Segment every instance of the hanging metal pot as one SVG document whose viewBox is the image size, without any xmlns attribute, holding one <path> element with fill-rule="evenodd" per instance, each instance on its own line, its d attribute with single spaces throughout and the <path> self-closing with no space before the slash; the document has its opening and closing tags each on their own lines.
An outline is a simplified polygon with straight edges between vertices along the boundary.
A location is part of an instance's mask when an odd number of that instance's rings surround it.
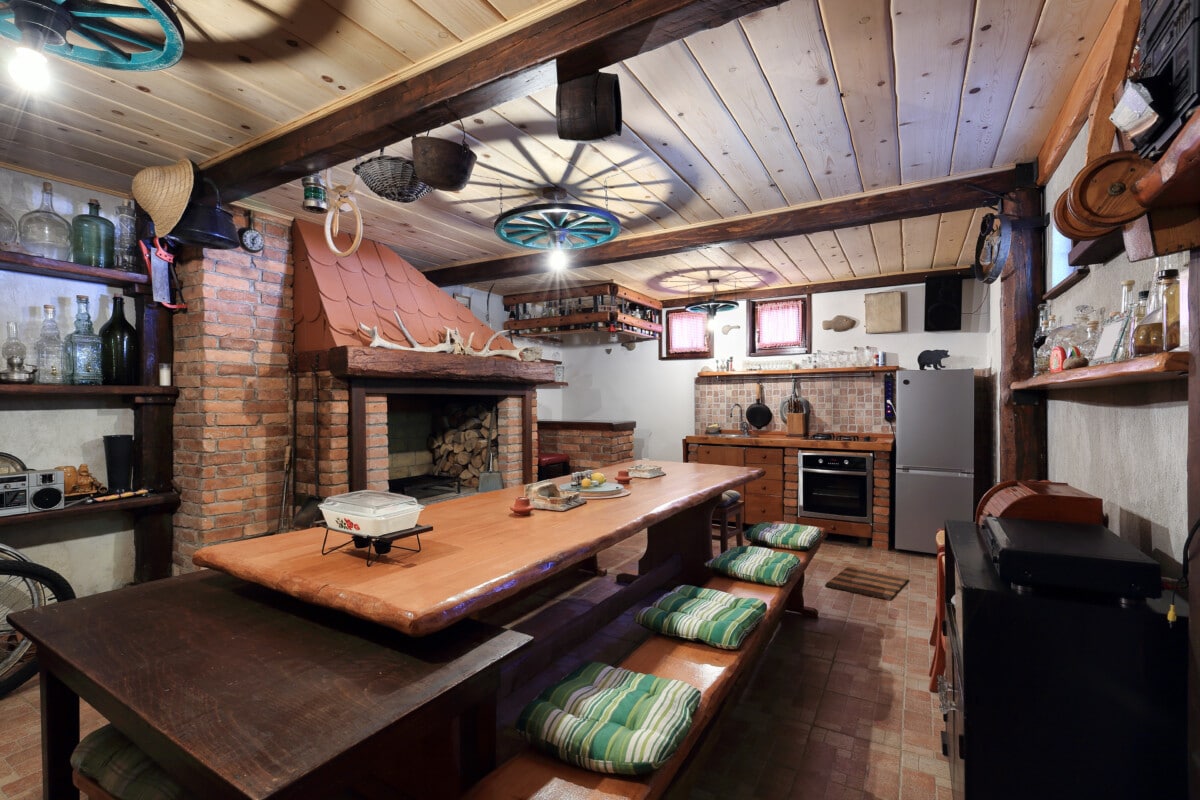
<svg viewBox="0 0 1200 800">
<path fill-rule="evenodd" d="M 232 249 L 239 246 L 237 231 L 232 214 L 221 206 L 218 190 L 211 180 L 205 179 L 204 183 L 212 188 L 215 199 L 215 205 L 206 204 L 204 193 L 195 191 L 178 223 L 172 229 L 168 238 L 184 244 L 190 244 L 212 249 Z"/>
<path fill-rule="evenodd" d="M 448 191 L 458 191 L 464 188 L 469 181 L 477 156 L 466 144 L 465 140 L 461 143 L 426 136 L 414 137 L 412 144 L 414 169 L 418 178 L 424 183 L 436 189 Z"/>
</svg>

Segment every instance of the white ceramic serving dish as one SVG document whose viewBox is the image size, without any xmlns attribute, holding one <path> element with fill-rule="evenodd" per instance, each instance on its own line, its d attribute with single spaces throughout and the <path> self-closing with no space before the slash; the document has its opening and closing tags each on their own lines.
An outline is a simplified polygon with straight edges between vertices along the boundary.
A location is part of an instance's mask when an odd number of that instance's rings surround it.
<svg viewBox="0 0 1200 800">
<path fill-rule="evenodd" d="M 422 508 L 415 499 L 406 495 L 370 490 L 363 490 L 333 496 L 323 501 L 320 506 L 326 525 L 332 529 L 356 535 L 371 536 L 380 536 L 408 529 L 416 525 Z"/>
</svg>

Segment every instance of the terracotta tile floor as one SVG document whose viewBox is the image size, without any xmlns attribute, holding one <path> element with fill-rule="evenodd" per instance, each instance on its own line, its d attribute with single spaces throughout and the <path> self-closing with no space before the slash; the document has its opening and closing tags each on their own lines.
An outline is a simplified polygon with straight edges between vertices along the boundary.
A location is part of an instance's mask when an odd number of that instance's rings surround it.
<svg viewBox="0 0 1200 800">
<path fill-rule="evenodd" d="M 935 696 L 927 691 L 934 584 L 934 558 L 873 549 L 847 542 L 827 541 L 808 569 L 805 600 L 821 614 L 816 620 L 787 614 L 754 679 L 722 720 L 712 753 L 686 775 L 696 800 L 720 800 L 791 798 L 798 800 L 950 800 L 948 763 L 940 754 L 941 719 Z M 0 702 L 0 800 L 30 800 L 40 797 L 40 738 L 36 679 Z M 851 563 L 908 578 L 910 583 L 890 602 L 825 588 L 825 582 Z M 580 658 L 617 658 L 642 635 L 625 616 L 568 659 L 561 659 L 538 675 L 560 675 Z M 638 537 L 601 555 L 601 563 L 613 574 L 641 554 Z M 536 678 L 525 682 L 501 708 L 501 722 L 512 718 L 520 704 L 542 682 Z M 102 724 L 98 714 L 85 706 L 80 722 L 85 733 Z M 579 597 L 605 590 L 595 580 L 576 590 Z M 501 739 L 502 754 L 516 744 L 508 737 Z"/>
</svg>

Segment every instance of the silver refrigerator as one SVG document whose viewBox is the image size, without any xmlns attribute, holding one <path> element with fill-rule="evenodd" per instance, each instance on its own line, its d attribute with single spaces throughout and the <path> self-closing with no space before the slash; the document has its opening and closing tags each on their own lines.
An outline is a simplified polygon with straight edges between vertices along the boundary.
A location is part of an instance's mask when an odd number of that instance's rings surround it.
<svg viewBox="0 0 1200 800">
<path fill-rule="evenodd" d="M 936 552 L 935 534 L 948 519 L 971 520 L 974 515 L 974 371 L 970 369 L 946 369 L 942 370 L 899 370 L 896 375 L 895 409 L 896 415 L 895 427 L 894 545 L 898 549 L 932 554 Z"/>
</svg>

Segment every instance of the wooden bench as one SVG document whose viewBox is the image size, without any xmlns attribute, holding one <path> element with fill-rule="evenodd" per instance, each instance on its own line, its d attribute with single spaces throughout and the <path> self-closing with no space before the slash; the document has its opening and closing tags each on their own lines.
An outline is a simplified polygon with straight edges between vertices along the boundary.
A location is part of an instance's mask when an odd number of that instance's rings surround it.
<svg viewBox="0 0 1200 800">
<path fill-rule="evenodd" d="M 702 696 L 689 733 L 669 762 L 646 776 L 611 775 L 588 771 L 528 748 L 494 769 L 465 795 L 470 800 L 551 800 L 591 798 L 610 800 L 618 798 L 645 800 L 664 796 L 686 763 L 695 756 L 724 705 L 754 672 L 754 668 L 777 629 L 784 612 L 804 610 L 802 594 L 804 573 L 820 544 L 805 552 L 785 551 L 800 557 L 801 563 L 786 585 L 777 588 L 714 575 L 704 586 L 739 596 L 760 599 L 768 605 L 763 619 L 737 651 L 722 650 L 700 643 L 654 634 L 619 663 L 620 667 L 648 674 L 685 681 L 701 690 Z"/>
</svg>

